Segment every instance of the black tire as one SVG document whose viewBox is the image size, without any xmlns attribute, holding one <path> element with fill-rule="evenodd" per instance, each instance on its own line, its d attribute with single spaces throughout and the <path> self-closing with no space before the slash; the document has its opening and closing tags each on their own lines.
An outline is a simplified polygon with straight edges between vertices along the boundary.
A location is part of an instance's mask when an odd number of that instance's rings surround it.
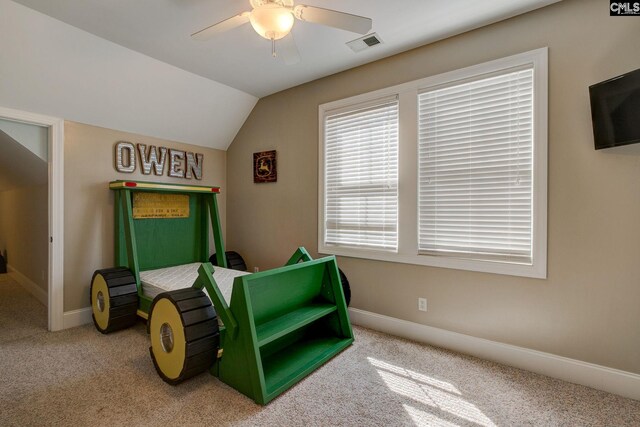
<svg viewBox="0 0 640 427">
<path fill-rule="evenodd" d="M 227 268 L 242 271 L 247 271 L 247 267 L 245 262 L 241 255 L 234 251 L 228 251 L 225 253 L 227 264 Z M 213 266 L 217 266 L 216 254 L 212 254 L 209 260 Z"/>
<path fill-rule="evenodd" d="M 117 267 L 95 271 L 92 278 L 90 289 L 90 299 L 93 321 L 97 330 L 104 334 L 129 327 L 135 324 L 137 320 L 137 312 L 139 300 L 135 278 L 129 269 L 122 267 Z"/>
<path fill-rule="evenodd" d="M 172 385 L 176 385 L 210 368 L 216 358 L 219 345 L 219 327 L 216 313 L 209 299 L 203 291 L 198 289 L 189 288 L 162 293 L 156 296 L 150 308 L 148 326 L 151 340 L 150 354 L 157 372 L 164 381 Z"/>
<path fill-rule="evenodd" d="M 345 299 L 347 307 L 350 305 L 351 295 L 350 285 L 348 280 L 346 276 L 343 271 L 339 268 L 339 273 L 342 286 Z"/>
</svg>

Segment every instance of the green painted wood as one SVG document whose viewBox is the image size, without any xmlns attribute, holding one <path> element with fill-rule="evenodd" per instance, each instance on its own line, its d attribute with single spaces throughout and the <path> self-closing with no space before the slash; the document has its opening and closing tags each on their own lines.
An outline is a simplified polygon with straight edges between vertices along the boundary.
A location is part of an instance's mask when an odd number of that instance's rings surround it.
<svg viewBox="0 0 640 427">
<path fill-rule="evenodd" d="M 234 340 L 227 338 L 221 342 L 225 354 L 217 363 L 217 373 L 220 379 L 261 404 L 266 403 L 297 382 L 353 342 L 353 336 L 349 324 L 343 326 L 340 311 L 347 312 L 340 284 L 340 294 L 335 294 L 333 271 L 338 272 L 334 257 L 302 262 L 279 268 L 235 278 L 230 308 L 238 323 L 238 336 Z M 239 363 L 227 355 L 242 355 L 243 363 Z"/>
<path fill-rule="evenodd" d="M 291 265 L 296 264 L 300 262 L 304 262 L 309 261 L 313 259 L 311 256 L 304 247 L 299 247 L 296 251 L 287 262 L 285 265 Z"/>
<path fill-rule="evenodd" d="M 200 213 L 200 221 L 201 221 L 199 229 L 202 231 L 201 238 L 201 245 L 199 253 L 201 257 L 199 262 L 208 262 L 209 258 L 209 231 L 208 204 L 206 200 L 209 197 L 202 197 L 203 199 L 199 205 Z"/>
<path fill-rule="evenodd" d="M 235 278 L 233 291 L 229 308 L 239 325 L 237 336 L 233 339 L 228 332 L 221 339 L 220 346 L 223 350 L 222 358 L 217 361 L 217 372 L 221 381 L 222 381 L 254 400 L 261 395 L 263 387 L 261 385 L 264 381 L 257 347 L 252 339 L 251 326 L 250 303 L 245 293 L 246 289 L 242 282 Z"/>
<path fill-rule="evenodd" d="M 353 338 L 345 338 L 334 336 L 309 336 L 285 348 L 281 351 L 273 354 L 263 360 L 264 372 L 266 383 L 265 396 L 257 403 L 265 404 L 298 382 L 347 347 L 353 342 Z"/>
<path fill-rule="evenodd" d="M 149 270 L 197 262 L 202 262 L 208 259 L 208 248 L 204 247 L 208 231 L 206 218 L 202 218 L 203 194 L 189 194 L 189 218 L 142 218 L 133 220 L 139 243 L 136 248 L 138 258 L 141 271 Z"/>
<path fill-rule="evenodd" d="M 326 269 L 324 263 L 315 261 L 310 261 L 305 263 L 280 268 L 240 277 L 247 282 L 253 310 L 252 314 L 256 325 L 262 324 L 299 308 L 316 303 L 323 302 L 320 294 Z"/>
<path fill-rule="evenodd" d="M 258 403 L 263 397 L 265 388 L 265 379 L 259 350 L 257 344 L 257 339 L 255 323 L 254 310 L 247 280 L 248 276 L 242 276 L 234 279 L 234 287 L 232 295 L 233 300 L 233 293 L 237 293 L 241 297 L 237 299 L 236 310 L 242 313 L 243 319 L 243 328 L 244 334 L 240 334 L 238 342 L 243 343 L 246 349 L 249 361 L 248 368 L 251 375 L 252 398 Z"/>
<path fill-rule="evenodd" d="M 109 188 L 116 191 L 121 190 L 128 190 L 150 192 L 178 192 L 182 194 L 191 193 L 206 194 L 219 193 L 219 187 L 184 184 L 162 183 L 148 181 L 116 180 L 109 183 Z M 135 186 L 122 186 L 126 183 L 132 183 L 137 185 Z"/>
<path fill-rule="evenodd" d="M 301 307 L 263 324 L 256 327 L 257 343 L 260 348 L 270 343 L 327 315 L 338 310 L 334 304 L 314 304 L 307 306 Z"/>
<path fill-rule="evenodd" d="M 122 256 L 121 241 L 121 232 L 122 228 L 121 209 L 120 211 L 121 203 L 121 192 L 114 192 L 114 258 L 116 266 L 123 266 L 121 258 Z"/>
<path fill-rule="evenodd" d="M 131 196 L 130 191 L 122 191 L 121 197 L 123 209 L 122 211 L 123 215 L 124 230 L 126 241 L 128 266 L 132 271 L 136 280 L 136 284 L 140 289 L 140 279 L 139 275 L 140 271 L 140 266 L 138 260 L 137 242 L 134 224 L 133 223 L 133 218 Z"/>
<path fill-rule="evenodd" d="M 150 309 L 153 299 L 145 295 L 139 295 L 139 306 L 138 308 L 142 311 L 147 314 L 149 314 Z"/>
<path fill-rule="evenodd" d="M 219 215 L 217 202 L 217 198 L 215 196 L 207 199 L 207 203 L 209 207 L 210 215 L 215 246 L 217 265 L 226 268 L 228 267 L 226 259 L 223 239 L 222 232 Z"/>
<path fill-rule="evenodd" d="M 231 339 L 235 338 L 237 332 L 238 324 L 233 314 L 229 308 L 213 276 L 213 266 L 207 262 L 201 265 L 198 270 L 198 278 L 194 286 L 195 287 L 201 289 L 204 287 L 213 303 L 217 314 L 223 322 Z"/>
<path fill-rule="evenodd" d="M 114 181 L 109 185 L 114 191 L 114 251 L 115 265 L 129 267 L 135 277 L 139 295 L 143 297 L 139 276 L 142 271 L 196 262 L 208 263 L 209 253 L 209 224 L 212 228 L 217 252 L 222 255 L 225 265 L 224 248 L 219 217 L 217 210 L 216 194 L 220 190 L 216 187 L 154 183 L 141 181 Z M 189 195 L 190 218 L 133 219 L 132 194 L 135 192 L 157 192 Z M 121 184 L 131 182 L 163 186 L 163 188 L 126 187 Z M 139 308 L 146 313 L 149 308 L 147 302 L 141 298 Z M 213 222 L 209 223 L 209 216 Z M 234 322 L 229 320 L 230 325 Z"/>
<path fill-rule="evenodd" d="M 114 220 L 116 228 L 115 233 L 114 250 L 115 248 L 115 266 L 129 266 L 129 262 L 127 250 L 128 239 L 125 232 L 124 221 L 124 213 L 126 210 L 122 199 L 124 192 L 117 191 L 114 200 Z"/>
<path fill-rule="evenodd" d="M 212 187 L 153 183 L 138 181 L 113 181 L 110 186 L 131 182 L 153 185 L 161 185 L 169 188 L 118 187 L 114 189 L 116 201 L 127 199 L 130 207 L 132 203 L 132 194 L 139 192 L 157 192 L 189 195 L 189 218 L 155 218 L 133 219 L 131 210 L 123 206 L 115 216 L 116 236 L 115 248 L 116 262 L 120 265 L 127 265 L 134 269 L 131 262 L 131 254 L 135 252 L 137 260 L 136 272 L 196 262 L 207 262 L 209 257 L 209 222 L 210 206 L 215 211 L 211 215 L 211 223 L 217 252 L 224 254 L 224 247 L 219 219 L 217 211 L 216 193 L 211 191 Z M 129 223 L 135 235 L 132 240 L 127 229 Z M 133 246 L 131 241 L 137 242 Z M 126 263 L 119 263 L 126 259 Z"/>
<path fill-rule="evenodd" d="M 337 262 L 335 256 L 324 258 L 330 260 L 327 265 L 328 280 L 324 280 L 322 293 L 327 299 L 335 301 L 338 317 L 337 319 L 336 332 L 344 336 L 348 336 L 354 338 L 347 307 L 339 274 Z"/>
</svg>

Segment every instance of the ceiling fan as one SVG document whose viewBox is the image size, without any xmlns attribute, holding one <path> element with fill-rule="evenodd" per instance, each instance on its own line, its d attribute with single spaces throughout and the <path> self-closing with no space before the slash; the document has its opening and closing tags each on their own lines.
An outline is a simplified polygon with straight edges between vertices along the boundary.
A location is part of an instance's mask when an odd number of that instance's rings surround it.
<svg viewBox="0 0 640 427">
<path fill-rule="evenodd" d="M 373 21 L 369 18 L 328 9 L 300 4 L 294 6 L 294 0 L 249 0 L 253 9 L 236 15 L 205 28 L 191 35 L 194 40 L 207 40 L 217 34 L 250 22 L 255 31 L 261 36 L 272 41 L 272 55 L 276 57 L 275 40 L 283 40 L 279 45 L 286 64 L 297 63 L 300 59 L 296 45 L 290 32 L 296 19 L 341 29 L 361 34 L 365 34 L 371 30 Z"/>
</svg>

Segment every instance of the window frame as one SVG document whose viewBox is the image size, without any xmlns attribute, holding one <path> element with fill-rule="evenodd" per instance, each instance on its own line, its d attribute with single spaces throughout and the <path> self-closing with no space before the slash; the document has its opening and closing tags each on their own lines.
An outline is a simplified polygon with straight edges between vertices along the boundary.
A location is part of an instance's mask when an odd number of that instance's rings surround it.
<svg viewBox="0 0 640 427">
<path fill-rule="evenodd" d="M 318 184 L 318 253 L 385 261 L 543 279 L 547 277 L 547 209 L 548 135 L 548 47 L 534 50 L 487 62 L 355 96 L 319 105 Z M 533 162 L 532 217 L 532 264 L 503 261 L 491 261 L 418 254 L 418 94 L 430 88 L 476 78 L 512 68 L 529 65 L 533 65 Z M 339 109 L 343 109 L 395 95 L 399 98 L 398 246 L 397 252 L 358 249 L 324 244 L 324 164 L 324 121 L 326 113 Z"/>
<path fill-rule="evenodd" d="M 360 111 L 377 107 L 394 104 L 396 105 L 398 113 L 397 117 L 399 118 L 399 101 L 397 96 L 392 96 L 375 99 L 364 103 L 353 104 L 346 108 L 339 108 L 325 111 L 325 118 L 330 118 L 347 113 L 356 113 Z M 335 244 L 327 244 L 327 247 L 343 247 L 353 249 L 361 249 L 391 253 L 395 252 L 395 249 L 382 246 L 378 248 L 368 248 L 364 245 L 360 246 L 356 245 L 352 246 Z M 397 203 L 398 182 L 397 179 L 395 183 L 396 191 L 396 218 L 395 222 L 396 234 L 396 247 L 397 245 L 397 234 L 398 226 Z M 327 193 L 326 195 L 324 186 L 322 194 L 323 198 L 323 204 L 327 198 Z M 397 148 L 399 151 L 399 130 L 396 136 Z M 325 158 L 323 155 L 323 171 L 325 164 Z M 323 223 L 324 225 L 327 221 L 325 216 Z M 325 234 L 326 229 L 323 229 L 323 238 Z M 327 124 L 323 120 L 323 125 Z M 323 180 L 323 186 L 325 183 Z M 325 213 L 323 208 L 323 214 Z"/>
</svg>

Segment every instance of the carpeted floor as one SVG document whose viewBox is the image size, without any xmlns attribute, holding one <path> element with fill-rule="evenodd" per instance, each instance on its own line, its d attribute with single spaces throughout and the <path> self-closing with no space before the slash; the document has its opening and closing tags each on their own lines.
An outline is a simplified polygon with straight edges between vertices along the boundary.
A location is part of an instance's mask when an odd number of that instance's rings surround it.
<svg viewBox="0 0 640 427">
<path fill-rule="evenodd" d="M 133 328 L 106 336 L 99 333 L 90 325 L 55 333 L 46 332 L 46 310 L 6 275 L 0 275 L 0 426 L 76 425 L 160 425 L 321 426 L 341 425 L 356 426 L 394 426 L 398 425 L 457 426 L 640 426 L 640 402 L 440 349 L 407 341 L 356 326 L 356 343 L 303 381 L 265 407 L 259 406 L 208 374 L 203 374 L 175 388 L 163 383 L 155 372 L 148 351 L 149 342 L 142 322 Z"/>
<path fill-rule="evenodd" d="M 10 274 L 0 274 L 0 346 L 4 347 L 4 343 L 37 335 L 42 335 L 47 333 L 47 309 L 38 300 L 33 297 L 12 279 Z"/>
</svg>

